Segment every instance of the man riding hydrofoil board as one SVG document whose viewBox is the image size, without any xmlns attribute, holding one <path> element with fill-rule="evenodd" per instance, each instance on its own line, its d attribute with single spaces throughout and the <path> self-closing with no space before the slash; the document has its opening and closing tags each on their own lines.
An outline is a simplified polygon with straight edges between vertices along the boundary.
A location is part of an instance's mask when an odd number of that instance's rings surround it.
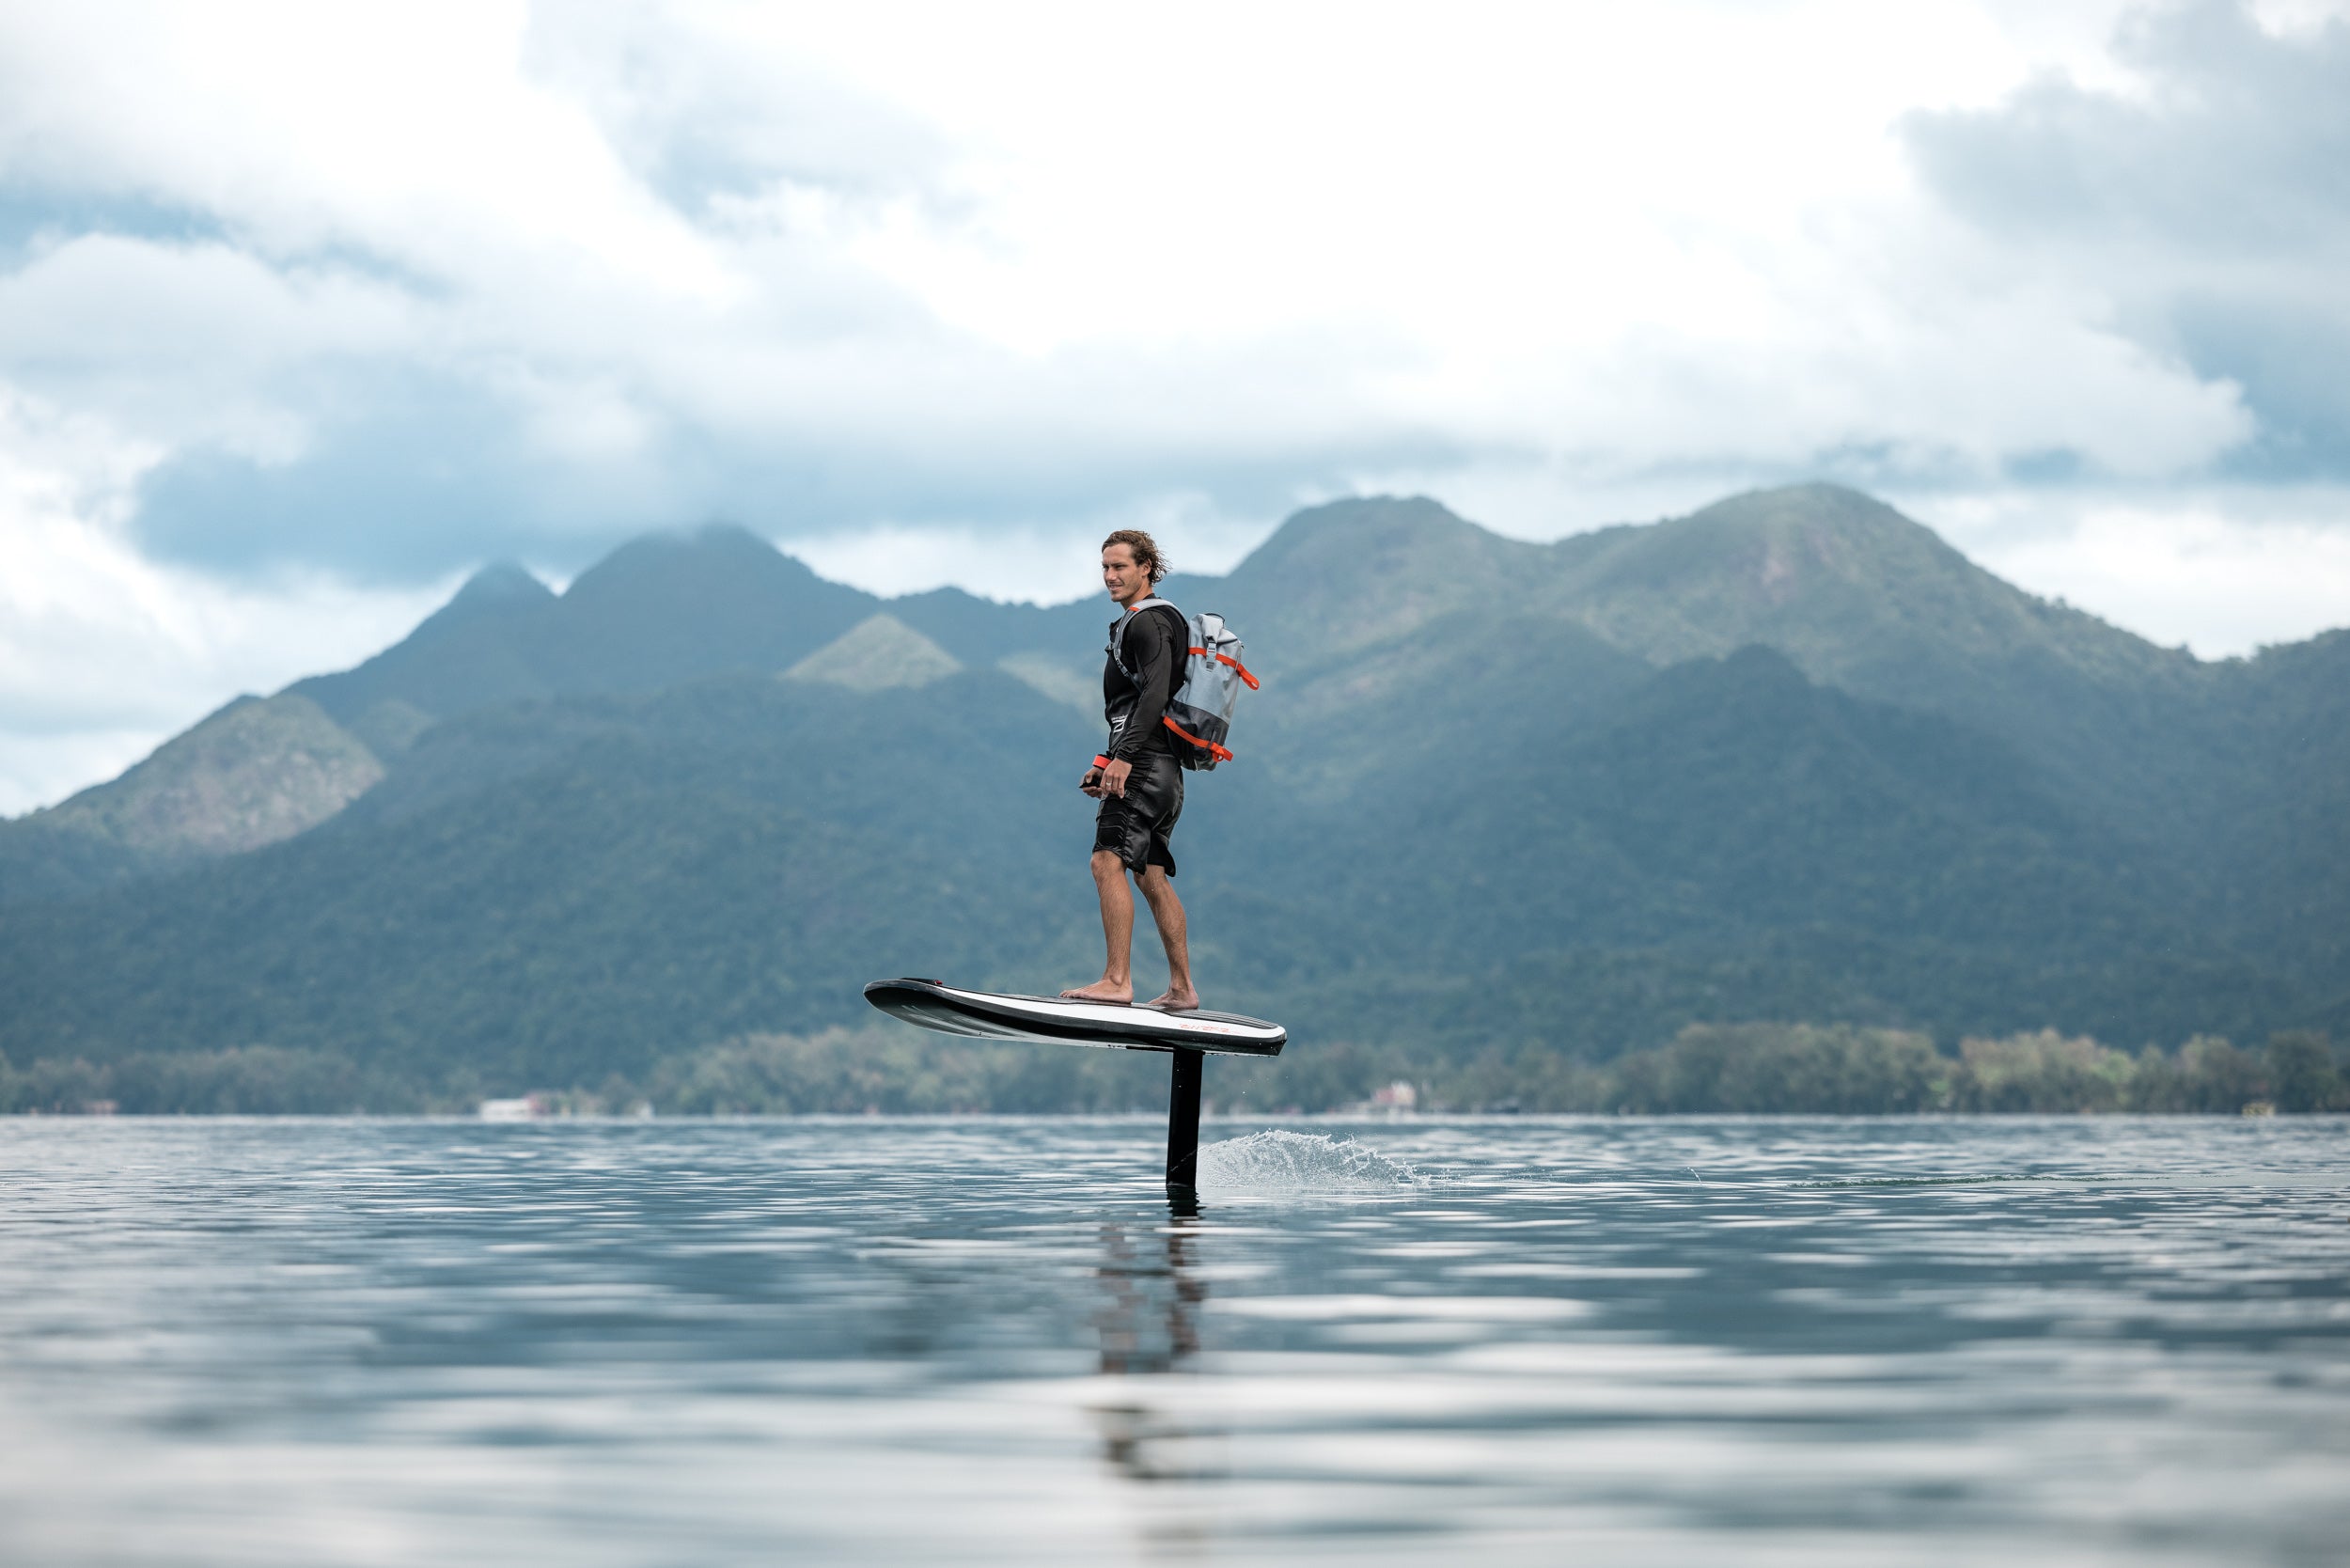
<svg viewBox="0 0 2350 1568">
<path fill-rule="evenodd" d="M 1133 999 L 1131 963 L 1134 905 L 1128 876 L 1139 886 L 1160 933 L 1170 974 L 1167 990 L 1144 1006 L 1169 1011 L 1197 1011 L 1200 1002 L 1190 973 L 1184 909 L 1170 882 L 1177 870 L 1169 841 L 1183 802 L 1183 776 L 1165 720 L 1167 703 L 1183 683 L 1189 635 L 1182 612 L 1152 596 L 1156 583 L 1167 574 L 1166 558 L 1149 533 L 1119 529 L 1103 541 L 1101 559 L 1104 586 L 1120 611 L 1104 673 L 1104 712 L 1110 741 L 1080 780 L 1085 793 L 1101 800 L 1090 866 L 1100 902 L 1106 953 L 1101 980 L 1059 993 L 1064 998 L 1127 1003 Z"/>
</svg>

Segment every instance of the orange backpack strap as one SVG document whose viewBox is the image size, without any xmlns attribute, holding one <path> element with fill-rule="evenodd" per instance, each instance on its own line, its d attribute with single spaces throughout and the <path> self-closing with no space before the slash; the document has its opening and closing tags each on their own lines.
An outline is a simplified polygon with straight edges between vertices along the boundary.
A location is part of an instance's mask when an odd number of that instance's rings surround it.
<svg viewBox="0 0 2350 1568">
<path fill-rule="evenodd" d="M 1162 717 L 1164 725 L 1181 738 L 1192 745 L 1207 752 L 1215 758 L 1219 762 L 1232 760 L 1233 754 L 1221 745 L 1202 740 L 1184 729 L 1171 717 Z"/>
<path fill-rule="evenodd" d="M 1259 681 L 1238 661 L 1229 656 L 1218 653 L 1214 655 L 1215 661 L 1231 666 L 1250 690 L 1261 689 Z M 1204 657 L 1209 656 L 1209 650 L 1196 646 L 1188 649 L 1190 655 Z"/>
</svg>

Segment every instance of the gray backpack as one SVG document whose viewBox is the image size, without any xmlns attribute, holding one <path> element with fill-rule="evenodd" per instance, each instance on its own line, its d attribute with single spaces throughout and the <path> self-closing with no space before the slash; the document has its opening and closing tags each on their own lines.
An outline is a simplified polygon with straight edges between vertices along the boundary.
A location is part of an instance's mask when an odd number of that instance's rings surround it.
<svg viewBox="0 0 2350 1568">
<path fill-rule="evenodd" d="M 1259 689 L 1260 682 L 1242 665 L 1243 642 L 1217 613 L 1205 612 L 1185 620 L 1187 655 L 1183 681 L 1167 706 L 1163 723 L 1173 738 L 1173 752 L 1180 764 L 1187 770 L 1209 771 L 1234 755 L 1224 745 L 1241 688 Z M 1141 682 L 1122 658 L 1123 634 L 1133 616 L 1121 616 L 1112 630 L 1107 652 L 1137 688 Z M 1154 597 L 1133 606 L 1134 615 L 1152 608 L 1166 608 L 1183 619 L 1181 609 Z"/>
</svg>

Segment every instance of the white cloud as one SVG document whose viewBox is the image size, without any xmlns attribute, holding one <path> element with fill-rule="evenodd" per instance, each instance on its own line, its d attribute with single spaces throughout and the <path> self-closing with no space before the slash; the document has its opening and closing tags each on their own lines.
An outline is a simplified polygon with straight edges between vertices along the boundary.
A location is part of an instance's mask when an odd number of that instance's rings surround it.
<svg viewBox="0 0 2350 1568">
<path fill-rule="evenodd" d="M 484 558 L 511 553 L 559 574 L 629 532 L 724 515 L 774 534 L 869 587 L 948 578 L 1010 597 L 1078 591 L 1061 562 L 1120 519 L 1157 519 L 1202 562 L 1226 562 L 1291 505 L 1360 487 L 1422 490 L 1527 538 L 1698 505 L 1739 485 L 1824 473 L 1966 511 L 2030 495 L 2044 553 L 2011 557 L 2084 603 L 2219 648 L 2326 612 L 2285 592 L 2261 623 L 2249 586 L 2292 566 L 2278 531 L 2239 536 L 2243 609 L 2196 615 L 2109 543 L 2127 535 L 2224 555 L 2235 511 L 2209 510 L 2214 538 L 2142 521 L 2162 485 L 2201 486 L 2275 435 L 2264 408 L 2334 406 L 2289 354 L 2295 321 L 2343 319 L 2338 275 L 2272 256 L 2254 290 L 2269 316 L 2149 320 L 2126 245 L 2023 247 L 1917 172 L 1920 111 L 1992 148 L 2052 92 L 2098 127 L 2172 110 L 2176 64 L 2121 0 L 1795 0 L 1614 7 L 1205 4 L 1168 13 L 1078 5 L 400 4 L 92 4 L 0 15 L 0 389 L 14 399 L 23 473 L 82 473 L 74 442 L 112 453 L 113 478 L 55 511 L 109 567 L 55 565 L 88 627 L 132 625 L 149 590 L 213 605 L 212 693 L 245 648 L 289 675 L 328 658 L 297 601 L 390 606 Z M 2337 0 L 2261 0 L 2266 70 L 2330 47 Z M 2317 482 L 2299 526 L 2315 553 L 2350 517 Z M 274 662 L 239 619 L 269 604 L 292 617 Z M 2031 492 L 2017 475 L 2070 467 L 2063 488 Z"/>
<path fill-rule="evenodd" d="M 348 274 L 313 268 L 281 269 L 218 241 L 169 245 L 110 234 L 91 234 L 42 245 L 15 272 L 0 277 L 0 361 L 23 380 L 47 383 L 53 400 L 70 400 L 85 416 L 133 432 L 160 455 L 175 447 L 210 444 L 272 467 L 302 457 L 317 407 L 294 393 L 306 367 L 353 356 L 430 352 L 418 335 L 419 315 L 404 293 Z"/>
<path fill-rule="evenodd" d="M 478 287 L 493 279 L 563 284 L 582 270 L 665 294 L 723 296 L 731 282 L 698 237 L 632 179 L 580 105 L 533 84 L 520 68 L 526 8 L 513 0 L 322 7 L 299 1 L 192 6 L 93 2 L 70 8 L 23 8 L 9 13 L 4 149 L 12 173 L 55 185 L 132 194 L 209 214 L 269 255 L 297 257 L 353 244 L 440 281 Z"/>
<path fill-rule="evenodd" d="M 160 567 L 137 555 L 107 522 L 148 454 L 115 443 L 101 430 L 16 399 L 0 398 L 0 815 L 16 814 L 112 776 L 238 692 L 269 692 L 307 672 L 350 664 L 404 633 L 450 586 L 420 590 L 361 590 L 304 572 L 272 582 L 237 585 Z"/>
<path fill-rule="evenodd" d="M 2135 90 L 2113 91 L 2058 75 L 2044 76 L 1989 110 L 1912 115 L 1904 129 L 1927 188 L 1946 211 L 1970 227 L 1989 272 L 2015 283 L 2061 278 L 2075 297 L 2071 319 L 2100 323 L 2177 374 L 2235 391 L 2246 426 L 2221 451 L 2192 454 L 2183 468 L 2275 480 L 2350 478 L 2350 399 L 2339 372 L 2350 338 L 2350 22 L 2295 8 L 2273 26 L 2226 0 L 2193 0 L 2131 13 L 2117 35 L 2113 56 L 2138 74 Z"/>
<path fill-rule="evenodd" d="M 2350 493 L 2336 487 L 2233 487 L 2115 493 L 2086 497 L 2023 491 L 1916 498 L 1907 508 L 1980 564 L 2032 592 L 2067 601 L 2164 645 L 2187 647 L 2204 659 L 2239 655 L 2350 623 L 2350 532 L 2340 521 L 2350 512 Z"/>
<path fill-rule="evenodd" d="M 463 418 L 514 429 L 483 492 L 580 489 L 603 500 L 568 525 L 585 542 L 711 510 L 824 532 L 880 517 L 970 527 L 1091 514 L 1173 489 L 1206 487 L 1230 508 L 1387 462 L 1547 459 L 1580 473 L 1786 465 L 1841 450 L 1992 475 L 2012 453 L 2063 447 L 2123 475 L 2193 468 L 2246 435 L 2234 395 L 2121 337 L 2081 290 L 1974 276 L 1982 258 L 1920 214 L 1892 124 L 1915 106 L 1984 105 L 2079 39 L 2040 20 L 2033 55 L 1974 5 L 1804 0 L 1771 8 L 1697 3 L 1622 9 L 1198 7 L 1176 28 L 1157 16 L 1081 7 L 773 8 L 280 8 L 57 12 L 20 28 L 3 146 L 19 182 L 100 191 L 201 214 L 226 237 L 67 243 L 41 255 L 1 312 L 83 350 L 8 356 L 5 368 L 50 396 L 79 395 L 145 439 L 265 455 L 337 415 L 364 443 L 370 378 L 446 377 L 477 397 Z M 243 551 L 360 567 L 375 558 L 322 521 L 306 532 L 236 534 Z M 241 441 L 161 415 L 138 384 L 161 378 L 252 431 Z M 153 353 L 124 366 L 103 302 L 137 297 Z M 171 354 L 172 348 L 245 326 L 276 353 Z M 277 290 L 223 275 L 222 243 L 284 277 Z M 564 523 L 517 517 L 516 539 L 545 540 Z"/>
<path fill-rule="evenodd" d="M 989 529 L 878 525 L 791 541 L 790 550 L 823 576 L 887 598 L 950 586 L 1002 601 L 1055 604 L 1099 594 L 1098 544 L 1112 530 L 1136 526 L 1152 532 L 1177 572 L 1226 574 L 1264 540 L 1271 519 L 1221 512 L 1211 498 L 1194 492 L 1152 495 L 1099 516 L 1047 525 Z"/>
</svg>

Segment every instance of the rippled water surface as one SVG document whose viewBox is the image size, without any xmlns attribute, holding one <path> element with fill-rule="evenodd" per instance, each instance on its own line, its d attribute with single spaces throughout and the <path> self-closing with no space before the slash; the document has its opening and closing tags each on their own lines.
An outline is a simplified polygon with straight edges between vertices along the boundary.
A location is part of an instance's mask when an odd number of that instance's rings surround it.
<svg viewBox="0 0 2350 1568">
<path fill-rule="evenodd" d="M 12 1564 L 1038 1562 L 1960 1563 L 2341 1562 L 2350 1516 L 2350 1123 L 2280 1121 L 1467 1121 L 1272 1131 L 1211 1126 L 1198 1213 L 1174 1215 L 1153 1181 L 1159 1128 L 1136 1121 L 462 1124 L 312 1121 L 0 1122 L 0 1560 Z"/>
</svg>

